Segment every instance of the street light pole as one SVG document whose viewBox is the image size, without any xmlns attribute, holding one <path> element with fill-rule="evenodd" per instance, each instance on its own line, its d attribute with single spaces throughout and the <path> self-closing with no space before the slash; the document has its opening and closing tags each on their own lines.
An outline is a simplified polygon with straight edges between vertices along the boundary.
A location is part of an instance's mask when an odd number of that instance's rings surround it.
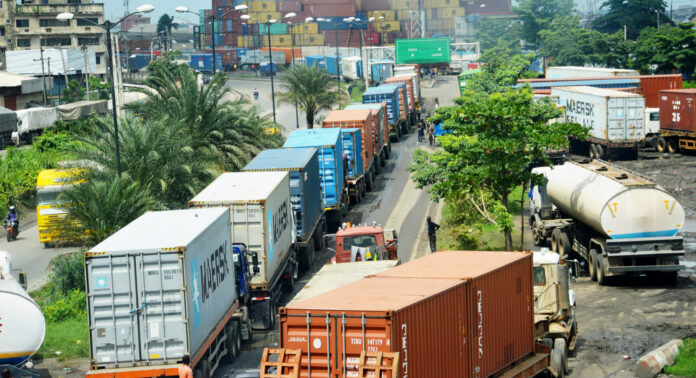
<svg viewBox="0 0 696 378">
<path fill-rule="evenodd" d="M 294 40 L 295 36 L 294 29 L 294 24 L 290 23 L 290 34 L 291 38 L 292 54 L 292 67 L 294 70 L 295 66 L 295 45 Z M 295 100 L 296 125 L 296 128 L 299 128 L 299 113 L 297 100 Z"/>
</svg>

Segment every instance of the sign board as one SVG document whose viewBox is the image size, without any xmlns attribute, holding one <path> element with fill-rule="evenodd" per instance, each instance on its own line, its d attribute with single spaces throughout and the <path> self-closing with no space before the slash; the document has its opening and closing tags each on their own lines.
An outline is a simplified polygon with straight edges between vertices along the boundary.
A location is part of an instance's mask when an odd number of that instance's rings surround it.
<svg viewBox="0 0 696 378">
<path fill-rule="evenodd" d="M 447 63 L 451 63 L 451 42 L 449 38 L 417 38 L 413 39 L 397 39 L 395 42 L 395 64 L 426 64 Z"/>
</svg>

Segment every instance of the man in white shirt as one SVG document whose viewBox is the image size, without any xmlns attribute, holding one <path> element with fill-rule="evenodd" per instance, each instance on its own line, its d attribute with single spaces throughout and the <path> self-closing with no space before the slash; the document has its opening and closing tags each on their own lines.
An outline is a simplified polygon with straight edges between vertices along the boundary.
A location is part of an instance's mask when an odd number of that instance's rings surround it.
<svg viewBox="0 0 696 378">
<path fill-rule="evenodd" d="M 15 146 L 19 147 L 19 140 L 20 136 L 17 130 L 13 130 L 11 134 L 11 139 Z"/>
</svg>

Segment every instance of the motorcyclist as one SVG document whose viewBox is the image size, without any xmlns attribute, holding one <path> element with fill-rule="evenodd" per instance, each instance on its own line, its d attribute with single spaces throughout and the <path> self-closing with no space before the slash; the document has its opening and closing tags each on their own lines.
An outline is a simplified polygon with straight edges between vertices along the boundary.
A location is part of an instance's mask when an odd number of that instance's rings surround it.
<svg viewBox="0 0 696 378">
<path fill-rule="evenodd" d="M 259 92 L 255 87 L 253 91 L 253 96 L 256 101 L 259 97 Z"/>
<path fill-rule="evenodd" d="M 17 213 L 16 214 L 16 210 L 15 206 L 10 206 L 9 211 L 10 209 L 10 211 L 6 218 L 5 223 L 6 225 L 11 224 L 13 224 L 18 234 L 19 221 L 19 217 Z"/>
</svg>

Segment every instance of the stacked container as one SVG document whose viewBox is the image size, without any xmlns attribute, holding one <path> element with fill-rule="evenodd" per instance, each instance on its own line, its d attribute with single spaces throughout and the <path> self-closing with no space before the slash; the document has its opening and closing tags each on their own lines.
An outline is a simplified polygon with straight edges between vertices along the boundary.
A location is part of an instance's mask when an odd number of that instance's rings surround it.
<svg viewBox="0 0 696 378">
<path fill-rule="evenodd" d="M 390 132 L 396 132 L 396 126 L 399 122 L 398 89 L 395 87 L 370 87 L 363 93 L 363 103 L 368 104 L 372 104 L 376 103 L 379 104 L 384 103 L 386 106 L 386 111 Z"/>
<path fill-rule="evenodd" d="M 363 156 L 362 149 L 362 129 L 356 128 L 345 128 L 341 130 L 341 134 L 343 149 L 343 154 L 347 161 L 346 179 L 351 180 L 355 180 L 364 174 Z"/>
<path fill-rule="evenodd" d="M 382 150 L 385 147 L 389 148 L 389 133 L 388 118 L 386 110 L 386 103 L 381 103 L 377 104 L 351 104 L 346 107 L 346 110 L 363 109 L 370 109 L 375 118 L 376 131 L 375 150 L 375 155 L 379 155 Z"/>
<path fill-rule="evenodd" d="M 408 97 L 408 109 L 413 112 L 415 109 L 415 91 L 413 85 L 413 81 L 411 77 L 401 76 L 394 76 L 385 80 L 385 83 L 391 84 L 402 83 L 406 84 L 406 89 Z"/>
<path fill-rule="evenodd" d="M 323 120 L 323 128 L 359 128 L 363 130 L 362 137 L 363 164 L 365 172 L 370 171 L 373 161 L 375 151 L 374 147 L 375 141 L 375 118 L 369 109 L 358 109 L 354 110 L 341 110 L 333 111 Z"/>
<path fill-rule="evenodd" d="M 302 350 L 301 376 L 325 376 L 352 376 L 356 374 L 360 352 L 399 352 L 399 376 L 428 377 L 488 377 L 501 372 L 534 352 L 532 262 L 532 254 L 491 252 L 438 252 L 306 300 L 294 303 L 280 310 L 280 347 Z"/>
<path fill-rule="evenodd" d="M 325 59 L 326 63 L 326 69 L 328 74 L 330 75 L 339 76 L 341 73 L 341 56 L 336 56 L 335 54 L 333 55 L 327 55 Z"/>
<path fill-rule="evenodd" d="M 400 83 L 383 84 L 379 87 L 393 87 L 397 88 L 398 93 L 399 115 L 399 119 L 403 121 L 407 121 L 409 116 L 409 104 L 407 94 L 406 84 L 402 82 L 398 82 Z"/>
</svg>

